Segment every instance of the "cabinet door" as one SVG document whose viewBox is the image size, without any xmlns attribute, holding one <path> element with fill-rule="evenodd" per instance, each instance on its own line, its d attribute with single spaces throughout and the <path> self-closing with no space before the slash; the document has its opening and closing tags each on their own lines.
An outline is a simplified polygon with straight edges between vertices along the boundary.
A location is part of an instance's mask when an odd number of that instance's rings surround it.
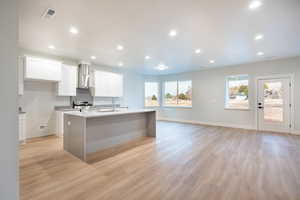
<svg viewBox="0 0 300 200">
<path fill-rule="evenodd" d="M 60 81 L 61 79 L 61 69 L 62 63 L 57 61 L 51 60 L 43 60 L 43 66 L 45 69 L 45 80 Z"/>
<path fill-rule="evenodd" d="M 64 129 L 63 125 L 64 127 L 64 112 L 60 111 L 56 111 L 56 135 L 62 137 L 63 135 Z"/>
<path fill-rule="evenodd" d="M 26 127 L 27 129 L 26 122 L 26 117 L 24 116 L 22 123 L 22 128 L 23 128 L 22 132 L 23 138 L 22 136 L 23 140 L 23 143 L 27 142 L 26 141 L 26 136 L 27 138 L 26 133 Z"/>
<path fill-rule="evenodd" d="M 112 74 L 110 81 L 111 79 L 111 89 L 110 93 L 112 97 L 119 97 L 123 96 L 123 76 L 119 74 Z"/>
<path fill-rule="evenodd" d="M 31 57 L 26 56 L 25 59 L 25 79 L 41 80 L 56 81 L 60 81 L 61 79 L 61 62 L 46 59 Z"/>
<path fill-rule="evenodd" d="M 95 90 L 95 94 L 93 95 L 100 97 L 119 97 L 123 95 L 123 76 L 120 74 L 113 73 L 109 72 L 99 71 L 95 71 L 95 86 L 94 84 Z"/>
<path fill-rule="evenodd" d="M 62 74 L 61 81 L 58 82 L 58 96 L 76 96 L 77 80 L 77 73 L 78 68 L 76 66 L 64 65 L 63 63 L 62 68 Z"/>
<path fill-rule="evenodd" d="M 22 141 L 23 139 L 23 122 L 20 116 L 19 117 L 19 141 Z"/>
<path fill-rule="evenodd" d="M 24 143 L 26 139 L 26 118 L 25 114 L 19 114 L 19 141 L 22 141 Z"/>
<path fill-rule="evenodd" d="M 37 58 L 29 57 L 25 57 L 25 78 L 28 79 L 37 79 L 44 76 L 42 75 L 43 71 L 41 70 L 43 66 L 42 63 L 43 63 L 41 59 Z"/>
<path fill-rule="evenodd" d="M 104 97 L 109 97 L 110 95 L 110 87 L 109 89 L 110 82 L 110 78 L 109 73 L 101 71 L 95 71 L 95 86 L 94 84 L 95 90 L 95 96 Z"/>
</svg>

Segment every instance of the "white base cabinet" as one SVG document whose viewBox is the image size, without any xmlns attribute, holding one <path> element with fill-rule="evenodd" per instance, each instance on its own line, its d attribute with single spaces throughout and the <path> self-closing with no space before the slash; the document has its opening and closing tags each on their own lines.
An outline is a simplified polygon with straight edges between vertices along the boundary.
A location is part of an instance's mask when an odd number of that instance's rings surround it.
<svg viewBox="0 0 300 200">
<path fill-rule="evenodd" d="M 20 143 L 25 143 L 26 141 L 26 114 L 19 114 L 19 139 Z"/>
<path fill-rule="evenodd" d="M 56 111 L 56 135 L 60 137 L 63 137 L 64 127 L 63 128 L 64 124 L 64 112 L 62 111 Z"/>
</svg>

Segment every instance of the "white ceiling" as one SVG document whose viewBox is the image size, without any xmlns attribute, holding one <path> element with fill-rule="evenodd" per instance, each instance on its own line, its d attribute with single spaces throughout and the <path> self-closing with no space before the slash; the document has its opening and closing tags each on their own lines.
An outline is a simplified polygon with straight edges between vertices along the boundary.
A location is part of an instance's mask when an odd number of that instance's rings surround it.
<svg viewBox="0 0 300 200">
<path fill-rule="evenodd" d="M 300 55 L 300 0 L 262 0 L 263 6 L 253 11 L 247 9 L 251 0 L 118 0 L 21 0 L 20 5 L 20 46 L 26 49 L 58 55 L 81 60 L 90 60 L 90 56 L 94 55 L 98 58 L 92 62 L 96 64 L 118 67 L 120 60 L 124 63 L 123 67 L 134 69 L 146 74 L 174 73 L 201 69 L 211 67 L 218 67 L 243 63 L 254 62 L 265 59 L 288 57 Z M 44 19 L 40 16 L 49 7 L 56 10 L 56 16 L 52 19 Z M 79 35 L 73 35 L 68 32 L 71 24 L 79 29 Z M 170 68 L 162 72 L 154 69 L 161 62 Z M 171 39 L 168 34 L 171 29 L 176 29 L 178 33 L 177 37 Z M 264 40 L 254 41 L 254 36 L 258 33 L 264 34 Z M 116 46 L 120 44 L 124 46 L 124 51 L 117 51 Z M 260 57 L 255 54 L 259 51 L 263 51 L 266 56 Z M 203 52 L 197 55 L 194 51 L 200 47 Z M 50 44 L 56 46 L 55 50 L 47 49 Z M 152 59 L 147 61 L 143 58 L 148 54 Z M 216 60 L 215 64 L 208 63 L 211 59 Z"/>
</svg>

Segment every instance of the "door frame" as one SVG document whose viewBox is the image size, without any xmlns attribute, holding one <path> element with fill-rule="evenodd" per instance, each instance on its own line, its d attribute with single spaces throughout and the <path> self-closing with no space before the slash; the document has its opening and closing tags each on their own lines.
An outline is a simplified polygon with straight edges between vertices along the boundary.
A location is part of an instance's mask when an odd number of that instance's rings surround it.
<svg viewBox="0 0 300 200">
<path fill-rule="evenodd" d="M 258 103 L 258 99 L 259 83 L 258 85 L 259 80 L 273 79 L 288 78 L 290 79 L 291 86 L 290 87 L 290 102 L 291 106 L 290 119 L 291 127 L 288 133 L 294 133 L 295 129 L 294 116 L 295 107 L 294 100 L 294 74 L 274 74 L 276 75 L 264 76 L 259 76 L 255 78 L 255 100 L 254 104 L 255 122 L 255 126 L 256 130 L 259 130 L 259 124 L 258 119 L 259 121 L 257 105 Z"/>
</svg>

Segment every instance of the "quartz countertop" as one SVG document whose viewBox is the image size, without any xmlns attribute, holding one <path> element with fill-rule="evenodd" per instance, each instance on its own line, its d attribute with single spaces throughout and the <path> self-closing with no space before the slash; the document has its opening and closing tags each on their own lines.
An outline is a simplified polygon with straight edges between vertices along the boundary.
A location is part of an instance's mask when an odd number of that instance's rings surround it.
<svg viewBox="0 0 300 200">
<path fill-rule="evenodd" d="M 55 106 L 54 109 L 56 111 L 76 111 L 80 110 L 78 108 L 76 109 L 77 108 L 72 108 L 72 106 Z M 94 105 L 89 107 L 91 111 L 92 110 L 103 108 L 111 108 L 114 106 L 111 104 L 105 104 L 101 105 Z M 117 108 L 121 106 L 118 104 L 115 105 Z M 121 108 L 123 107 L 122 105 Z"/>
<path fill-rule="evenodd" d="M 136 109 L 134 110 L 121 110 L 106 112 L 108 111 L 82 111 L 84 112 L 74 111 L 67 112 L 64 114 L 69 115 L 71 115 L 79 117 L 88 118 L 93 118 L 109 116 L 132 114 L 143 113 L 151 112 L 155 112 L 155 110 L 151 109 Z"/>
</svg>

